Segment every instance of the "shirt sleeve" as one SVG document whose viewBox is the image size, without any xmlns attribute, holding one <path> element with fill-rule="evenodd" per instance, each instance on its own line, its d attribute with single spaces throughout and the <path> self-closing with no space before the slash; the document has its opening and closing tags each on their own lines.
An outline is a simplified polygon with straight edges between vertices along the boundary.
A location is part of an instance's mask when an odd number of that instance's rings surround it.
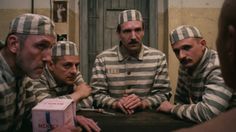
<svg viewBox="0 0 236 132">
<path fill-rule="evenodd" d="M 83 99 L 77 103 L 77 110 L 79 110 L 79 108 L 92 108 L 93 104 L 93 97 L 92 96 L 88 96 L 88 97 Z"/>
<path fill-rule="evenodd" d="M 41 102 L 43 99 L 48 98 L 52 98 L 67 99 L 71 99 L 71 97 L 65 93 L 65 95 L 59 96 L 57 96 L 57 93 L 55 89 L 57 87 L 53 87 L 53 88 L 49 86 L 48 78 L 44 75 L 43 75 L 38 79 L 32 80 L 33 86 L 33 91 L 36 96 L 37 102 Z"/>
<path fill-rule="evenodd" d="M 212 69 L 208 74 L 206 78 L 206 82 L 204 86 L 205 88 L 204 92 L 200 94 L 202 94 L 202 101 L 198 102 L 194 104 L 178 104 L 170 111 L 175 114 L 182 119 L 187 119 L 196 122 L 203 122 L 211 119 L 222 112 L 225 111 L 229 104 L 230 103 L 228 103 L 232 95 L 232 89 L 228 88 L 224 83 L 223 79 L 221 75 L 221 72 L 219 67 Z M 180 98 L 180 93 L 178 95 Z"/>
<path fill-rule="evenodd" d="M 80 71 L 78 69 L 77 74 L 77 76 L 75 80 L 75 85 L 80 85 L 78 84 L 84 83 L 84 80 Z"/>
<path fill-rule="evenodd" d="M 15 102 L 16 94 L 14 92 L 10 91 L 11 89 L 10 85 L 8 84 L 7 83 L 4 77 L 3 78 L 0 70 L 0 81 L 1 85 L 0 96 L 0 109 L 1 107 L 0 113 L 1 117 L 0 115 L 0 122 L 1 120 L 0 127 L 0 131 L 8 131 L 8 130 L 12 123 L 12 121 L 11 119 L 14 114 L 14 112 L 12 112 L 14 109 L 15 104 L 16 106 Z"/>
<path fill-rule="evenodd" d="M 50 91 L 49 85 L 47 81 L 47 78 L 43 75 L 39 78 L 41 79 L 36 79 L 32 80 L 33 86 L 33 91 L 36 96 L 37 100 L 37 102 L 41 102 L 43 99 L 48 98 L 52 98 L 52 94 L 51 96 Z"/>
<path fill-rule="evenodd" d="M 174 101 L 175 104 L 190 104 L 189 95 L 189 90 L 187 89 L 186 80 L 185 80 L 179 76 L 183 75 L 181 73 L 181 71 L 182 73 L 181 68 L 179 68 L 179 71 L 178 76 L 179 74 L 178 81 L 176 91 Z"/>
<path fill-rule="evenodd" d="M 109 95 L 108 90 L 108 85 L 106 76 L 105 67 L 104 62 L 103 64 L 102 58 L 98 58 L 98 56 L 95 60 L 94 66 L 92 71 L 91 86 L 93 90 L 92 92 L 94 93 L 94 99 L 95 103 L 97 106 L 106 107 L 110 108 L 112 105 L 117 99 L 114 98 Z"/>
<path fill-rule="evenodd" d="M 26 93 L 24 102 L 25 106 L 25 112 L 27 119 L 30 119 L 31 121 L 31 110 L 37 103 L 36 97 L 33 91 L 33 86 L 32 79 L 28 77 L 26 77 L 26 80 L 25 78 L 22 84 L 22 87 L 25 89 Z"/>
<path fill-rule="evenodd" d="M 149 108 L 154 108 L 158 107 L 161 103 L 162 102 L 166 100 L 169 100 L 171 96 L 171 93 L 170 82 L 167 68 L 167 64 L 166 59 L 164 54 L 159 56 L 161 57 L 160 58 L 157 63 L 158 63 L 156 70 L 156 74 L 155 76 L 153 85 L 150 91 L 150 93 L 144 100 L 148 102 L 149 106 Z"/>
</svg>

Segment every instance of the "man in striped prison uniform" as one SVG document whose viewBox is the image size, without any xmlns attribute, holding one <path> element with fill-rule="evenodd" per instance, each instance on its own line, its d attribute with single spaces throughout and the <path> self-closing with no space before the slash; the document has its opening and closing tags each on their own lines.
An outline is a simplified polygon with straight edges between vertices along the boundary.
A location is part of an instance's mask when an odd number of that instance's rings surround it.
<svg viewBox="0 0 236 132">
<path fill-rule="evenodd" d="M 79 70 L 78 69 L 79 61 L 80 63 L 78 49 L 76 44 L 70 41 L 58 41 L 52 48 L 52 60 L 48 62 L 44 71 L 40 78 L 32 81 L 33 85 L 33 92 L 36 96 L 37 102 L 41 101 L 46 98 L 62 98 L 73 99 L 77 104 L 77 108 L 86 107 L 91 107 L 93 102 L 92 96 L 89 96 L 91 92 L 91 88 L 85 83 Z M 101 130 L 93 120 L 77 114 L 77 120 L 80 125 L 87 131 L 92 131 L 96 132 Z M 60 129 L 55 131 L 59 131 Z"/>
<path fill-rule="evenodd" d="M 33 78 L 38 78 L 43 71 L 44 65 L 50 58 L 52 45 L 55 43 L 56 39 L 54 28 L 54 23 L 48 17 L 40 15 L 27 13 L 22 15 L 18 16 L 11 21 L 8 35 L 6 38 L 5 45 L 0 51 L 0 116 L 0 131 L 9 131 L 7 132 L 26 131 L 22 129 L 26 122 L 24 121 L 30 121 L 28 114 L 30 114 L 31 109 L 35 103 L 35 97 L 31 91 L 27 91 L 26 88 L 32 86 L 29 81 L 25 81 L 27 80 L 26 76 Z M 30 132 L 30 126 L 24 128 L 27 128 Z M 32 123 L 27 123 L 30 125 Z"/>
<path fill-rule="evenodd" d="M 117 31 L 118 36 L 120 39 L 120 44 L 113 47 L 99 54 L 96 58 L 94 66 L 92 71 L 91 86 L 95 95 L 94 94 L 94 99 L 98 107 L 103 107 L 115 109 L 120 110 L 126 114 L 133 114 L 137 110 L 141 110 L 149 108 L 154 108 L 158 107 L 160 103 L 164 101 L 169 99 L 171 90 L 167 68 L 167 64 L 165 55 L 160 51 L 146 46 L 142 43 L 142 39 L 144 35 L 144 26 L 142 17 L 140 12 L 136 10 L 125 10 L 120 13 L 119 16 Z"/>
<path fill-rule="evenodd" d="M 52 61 L 48 62 L 44 72 L 43 72 L 42 76 L 38 79 L 33 80 L 34 88 L 33 90 L 37 98 L 38 103 L 39 102 L 46 98 L 65 98 L 72 99 L 76 102 L 78 102 L 77 105 L 78 108 L 83 107 L 92 107 L 92 105 L 93 101 L 92 96 L 89 96 L 91 92 L 91 88 L 85 83 L 79 70 L 78 71 L 79 60 L 79 56 L 78 49 L 75 43 L 74 43 L 70 41 L 58 41 L 57 44 L 52 47 Z"/>
<path fill-rule="evenodd" d="M 171 45 L 176 56 L 181 63 L 179 69 L 178 81 L 176 90 L 175 101 L 176 105 L 172 105 L 171 103 L 167 102 L 163 102 L 158 109 L 160 111 L 169 112 L 176 115 L 182 119 L 187 119 L 196 122 L 203 122 L 211 119 L 227 109 L 229 105 L 230 100 L 232 96 L 232 89 L 228 88 L 225 84 L 221 72 L 217 52 L 213 50 L 206 47 L 206 42 L 203 38 L 200 32 L 196 27 L 188 25 L 183 25 L 176 28 L 170 32 L 170 37 Z"/>
<path fill-rule="evenodd" d="M 236 45 L 235 47 L 236 41 L 236 13 L 235 15 L 236 7 L 236 1 L 234 0 L 225 0 L 221 9 L 221 10 L 218 22 L 218 34 L 216 43 L 218 54 L 219 52 L 219 58 L 223 77 L 225 81 L 226 85 L 230 87 L 236 91 L 236 58 L 235 60 L 236 54 Z M 178 132 L 200 132 L 204 131 L 207 132 L 235 132 L 236 112 L 236 107 L 233 108 L 223 113 L 209 121 L 200 124 L 193 127 L 180 129 Z"/>
</svg>

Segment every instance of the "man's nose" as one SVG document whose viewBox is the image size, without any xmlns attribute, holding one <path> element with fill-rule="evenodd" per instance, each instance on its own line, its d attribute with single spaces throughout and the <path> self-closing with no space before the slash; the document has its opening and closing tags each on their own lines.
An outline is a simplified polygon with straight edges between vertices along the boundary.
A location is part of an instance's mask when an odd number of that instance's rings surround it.
<svg viewBox="0 0 236 132">
<path fill-rule="evenodd" d="M 137 32 L 133 31 L 131 33 L 131 39 L 134 39 L 135 41 L 136 37 L 136 33 Z"/>
<path fill-rule="evenodd" d="M 179 59 L 182 59 L 186 57 L 185 51 L 181 50 L 180 49 L 179 55 Z"/>
<path fill-rule="evenodd" d="M 51 54 L 52 56 L 51 49 L 50 48 L 46 50 L 43 52 L 43 61 L 50 61 L 51 59 Z"/>
<path fill-rule="evenodd" d="M 75 65 L 74 64 L 71 68 L 71 73 L 76 73 L 77 71 L 77 66 Z"/>
</svg>

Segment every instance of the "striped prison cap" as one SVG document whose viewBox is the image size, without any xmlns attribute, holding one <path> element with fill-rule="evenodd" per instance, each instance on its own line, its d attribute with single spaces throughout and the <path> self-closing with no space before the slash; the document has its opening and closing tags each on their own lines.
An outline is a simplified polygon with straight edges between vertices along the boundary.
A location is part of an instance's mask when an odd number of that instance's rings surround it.
<svg viewBox="0 0 236 132">
<path fill-rule="evenodd" d="M 183 25 L 181 26 L 180 26 L 172 30 L 169 35 L 170 35 L 170 40 L 171 44 L 173 44 L 177 42 L 178 41 L 188 38 L 202 38 L 202 36 L 198 28 L 197 28 L 193 26 L 187 25 Z"/>
<path fill-rule="evenodd" d="M 9 33 L 17 33 L 29 35 L 31 34 L 36 35 L 51 35 L 55 37 L 56 37 L 55 29 L 55 25 L 53 21 L 49 18 L 45 16 L 37 14 L 33 14 L 27 13 L 18 16 L 11 21 L 9 29 Z"/>
<path fill-rule="evenodd" d="M 57 44 L 53 45 L 52 50 L 52 55 L 53 57 L 57 56 L 57 57 L 61 56 L 70 55 L 75 56 L 79 56 L 79 54 L 77 46 L 74 42 L 68 41 L 58 41 Z"/>
<path fill-rule="evenodd" d="M 139 21 L 143 21 L 141 13 L 137 10 L 125 10 L 119 13 L 118 21 L 118 24 L 121 24 L 128 21 L 136 21 L 134 20 Z"/>
</svg>

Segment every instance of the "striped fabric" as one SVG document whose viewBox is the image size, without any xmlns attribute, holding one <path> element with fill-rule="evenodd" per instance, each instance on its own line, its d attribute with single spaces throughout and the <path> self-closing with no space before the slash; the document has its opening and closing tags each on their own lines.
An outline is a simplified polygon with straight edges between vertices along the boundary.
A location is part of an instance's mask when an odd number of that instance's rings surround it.
<svg viewBox="0 0 236 132">
<path fill-rule="evenodd" d="M 170 35 L 170 40 L 171 44 L 173 44 L 177 42 L 178 41 L 188 38 L 192 37 L 193 38 L 202 38 L 202 36 L 198 28 L 197 28 L 193 26 L 187 25 L 184 25 L 180 26 L 176 28 L 171 31 L 169 37 Z"/>
<path fill-rule="evenodd" d="M 70 41 L 58 41 L 57 44 L 53 45 L 52 50 L 52 56 L 64 56 L 66 55 L 79 56 L 78 49 L 76 44 Z"/>
<path fill-rule="evenodd" d="M 234 91 L 231 99 L 229 105 L 229 109 L 236 108 L 236 91 Z"/>
<path fill-rule="evenodd" d="M 182 119 L 187 119 L 191 120 L 195 122 L 203 122 L 207 120 L 211 119 L 227 109 L 229 105 L 229 101 L 232 95 L 232 89 L 230 89 L 225 85 L 222 77 L 217 53 L 213 50 L 207 49 L 206 50 L 203 57 L 194 72 L 190 75 L 184 67 L 180 65 L 178 81 L 176 91 L 175 100 L 176 106 L 170 111 L 175 114 Z"/>
<path fill-rule="evenodd" d="M 135 94 L 139 96 L 144 100 L 148 102 L 150 107 L 156 108 L 162 102 L 168 99 L 171 91 L 168 73 L 167 68 L 167 64 L 165 56 L 163 53 L 155 49 L 147 47 L 142 44 L 142 49 L 137 59 L 128 55 L 122 47 L 117 45 L 112 48 L 105 51 L 100 54 L 96 57 L 95 63 L 92 71 L 91 86 L 95 94 L 93 99 L 96 101 L 96 105 L 100 107 L 111 107 L 114 102 L 119 99 L 123 96 L 129 94 Z"/>
<path fill-rule="evenodd" d="M 22 123 L 25 119 L 29 121 L 31 119 L 26 117 L 30 117 L 31 112 L 31 108 L 36 104 L 35 101 L 35 96 L 31 93 L 33 92 L 28 92 L 23 89 L 33 85 L 24 78 L 25 77 L 15 78 L 15 77 L 5 60 L 0 53 L 0 131 L 7 131 L 11 132 L 20 130 Z M 28 98 L 25 97 L 27 96 Z"/>
<path fill-rule="evenodd" d="M 56 37 L 55 29 L 55 25 L 54 22 L 50 20 L 51 19 L 47 17 L 42 15 L 26 13 L 18 16 L 14 19 L 11 21 L 9 29 L 9 33 L 19 33 L 24 34 L 47 35 L 52 35 L 52 36 Z"/>
<path fill-rule="evenodd" d="M 74 90 L 74 86 L 73 85 L 69 85 L 59 86 L 57 84 L 47 67 L 46 68 L 44 72 L 41 76 L 40 79 L 37 79 L 33 80 L 33 84 L 34 86 L 33 91 L 36 96 L 38 102 L 39 102 L 46 98 L 67 98 L 71 99 L 71 97 L 67 94 L 71 94 Z M 82 107 L 91 107 L 93 102 L 93 98 L 92 97 L 88 97 L 82 100 L 77 104 L 77 108 Z M 80 72 L 78 70 L 77 75 L 75 85 L 79 85 L 80 83 L 84 83 L 84 81 Z"/>
<path fill-rule="evenodd" d="M 143 21 L 141 13 L 137 10 L 125 10 L 119 13 L 118 21 L 118 24 L 121 24 L 128 21 L 136 21 L 134 20 L 139 21 Z"/>
</svg>

